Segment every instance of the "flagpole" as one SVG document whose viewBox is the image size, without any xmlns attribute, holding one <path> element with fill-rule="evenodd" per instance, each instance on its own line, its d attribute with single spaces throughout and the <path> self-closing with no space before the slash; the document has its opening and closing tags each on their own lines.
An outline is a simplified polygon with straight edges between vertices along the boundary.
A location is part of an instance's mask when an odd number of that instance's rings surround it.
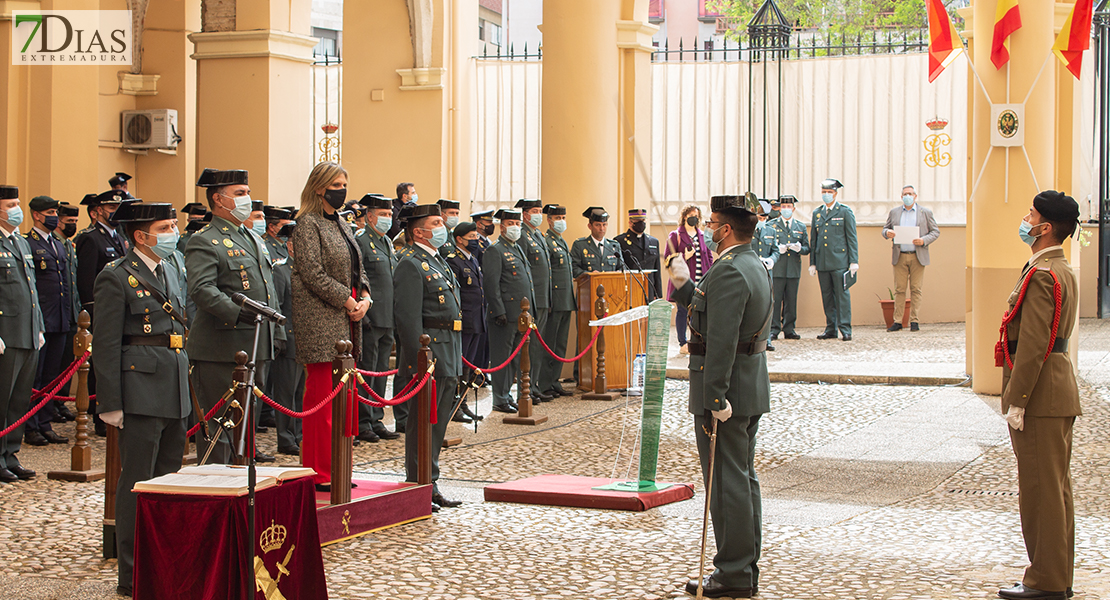
<svg viewBox="0 0 1110 600">
<path fill-rule="evenodd" d="M 975 180 L 972 191 L 968 198 L 968 202 L 972 202 L 973 199 L 985 170 L 993 151 L 993 146 L 989 146 L 988 151 L 982 165 L 979 173 Z"/>
<path fill-rule="evenodd" d="M 968 65 L 988 102 L 993 104 L 990 95 L 985 87 L 985 85 L 978 74 L 973 62 L 968 51 L 965 48 L 963 52 L 967 61 Z"/>
<path fill-rule="evenodd" d="M 1023 151 L 1024 156 L 1036 189 L 1038 193 L 1042 190 L 1041 189 L 1037 181 L 1036 176 L 1026 149 L 1023 144 L 1021 147 Z"/>
<path fill-rule="evenodd" d="M 1026 96 L 1022 103 L 1023 105 L 1027 103 L 1035 87 L 1039 80 L 1039 79 L 1053 55 L 1053 51 L 1050 51 L 1047 56 L 1041 68 L 1030 87 Z"/>
</svg>

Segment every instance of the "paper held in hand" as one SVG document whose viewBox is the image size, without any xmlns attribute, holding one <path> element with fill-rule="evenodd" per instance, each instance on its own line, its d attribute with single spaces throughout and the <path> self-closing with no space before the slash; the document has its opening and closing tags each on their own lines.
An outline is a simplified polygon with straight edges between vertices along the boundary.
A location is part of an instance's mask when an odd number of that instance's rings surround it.
<svg viewBox="0 0 1110 600">
<path fill-rule="evenodd" d="M 919 236 L 919 227 L 915 226 L 894 226 L 893 230 L 895 234 L 893 241 L 896 244 L 907 244 L 912 245 Z"/>
</svg>

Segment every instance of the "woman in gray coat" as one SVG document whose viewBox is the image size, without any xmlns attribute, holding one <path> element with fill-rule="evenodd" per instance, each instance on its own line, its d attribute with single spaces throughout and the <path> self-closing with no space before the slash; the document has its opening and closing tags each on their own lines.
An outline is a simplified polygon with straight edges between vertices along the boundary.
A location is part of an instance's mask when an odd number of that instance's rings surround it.
<svg viewBox="0 0 1110 600">
<path fill-rule="evenodd" d="M 337 213 L 346 198 L 347 173 L 339 164 L 324 161 L 314 167 L 301 194 L 301 206 L 292 240 L 296 259 L 293 266 L 292 289 L 294 329 L 297 333 L 296 356 L 298 363 L 304 364 L 307 372 L 304 403 L 306 409 L 312 408 L 327 397 L 333 388 L 331 366 L 337 340 L 351 340 L 356 354 L 361 347 L 361 320 L 371 304 L 369 284 L 362 267 L 361 255 L 349 226 Z M 314 478 L 318 491 L 330 490 L 332 418 L 330 409 L 323 409 L 303 419 L 302 464 L 317 471 Z"/>
</svg>

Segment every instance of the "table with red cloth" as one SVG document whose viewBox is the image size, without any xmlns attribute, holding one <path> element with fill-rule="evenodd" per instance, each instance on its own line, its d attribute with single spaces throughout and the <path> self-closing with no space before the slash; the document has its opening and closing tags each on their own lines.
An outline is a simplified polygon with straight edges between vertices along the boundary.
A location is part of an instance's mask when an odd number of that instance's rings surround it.
<svg viewBox="0 0 1110 600">
<path fill-rule="evenodd" d="M 255 577 L 255 600 L 326 600 L 327 592 L 316 515 L 315 491 L 311 476 L 283 481 L 280 485 L 257 491 L 254 570 L 248 573 L 244 555 L 247 532 L 248 496 L 187 495 L 140 492 L 137 505 L 133 597 L 137 600 L 170 600 L 241 599 L 245 580 Z"/>
</svg>

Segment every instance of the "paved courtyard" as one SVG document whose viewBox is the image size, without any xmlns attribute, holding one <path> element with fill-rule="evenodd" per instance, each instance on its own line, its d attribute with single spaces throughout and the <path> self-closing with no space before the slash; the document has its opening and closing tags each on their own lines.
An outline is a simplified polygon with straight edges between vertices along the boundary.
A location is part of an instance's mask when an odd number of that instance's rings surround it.
<svg viewBox="0 0 1110 600">
<path fill-rule="evenodd" d="M 772 384 L 772 411 L 762 421 L 756 460 L 764 491 L 764 536 L 759 597 L 770 599 L 853 598 L 883 599 L 992 598 L 998 587 L 1020 580 L 1025 558 L 1018 519 L 1015 464 L 997 399 L 956 386 L 783 383 Z M 659 480 L 694 483 L 698 492 L 692 500 L 641 513 L 483 503 L 483 485 L 545 473 L 624 478 L 636 471 L 639 401 L 593 402 L 563 398 L 537 407 L 550 421 L 536 427 L 502 425 L 497 412 L 475 428 L 452 422 L 448 434 L 464 442 L 443 452 L 441 485 L 446 495 L 466 501 L 460 508 L 442 510 L 430 520 L 385 530 L 324 549 L 330 597 L 465 600 L 527 598 L 663 599 L 685 597 L 681 585 L 696 573 L 703 501 L 690 416 L 685 412 L 686 381 L 675 379 L 667 382 L 659 465 Z M 115 562 L 99 559 L 103 484 L 62 484 L 41 476 L 30 482 L 0 486 L 0 558 L 4 599 L 114 598 Z M 1077 528 L 1076 598 L 1110 598 L 1110 324 L 1085 319 L 1079 329 L 1081 390 L 1085 416 L 1077 421 L 1073 463 Z M 963 326 L 927 326 L 920 334 L 889 334 L 876 327 L 858 327 L 852 343 L 813 340 L 818 330 L 802 330 L 804 340 L 779 342 L 771 360 L 775 372 L 824 374 L 840 382 L 844 373 L 962 378 Z M 364 478 L 400 479 L 403 439 L 362 445 L 355 450 L 356 473 Z M 24 447 L 22 461 L 41 473 L 67 465 L 68 449 Z M 274 451 L 273 432 L 260 436 L 265 450 Z M 487 391 L 478 402 L 481 413 L 491 410 Z M 96 457 L 102 456 L 103 441 L 94 440 Z"/>
</svg>

